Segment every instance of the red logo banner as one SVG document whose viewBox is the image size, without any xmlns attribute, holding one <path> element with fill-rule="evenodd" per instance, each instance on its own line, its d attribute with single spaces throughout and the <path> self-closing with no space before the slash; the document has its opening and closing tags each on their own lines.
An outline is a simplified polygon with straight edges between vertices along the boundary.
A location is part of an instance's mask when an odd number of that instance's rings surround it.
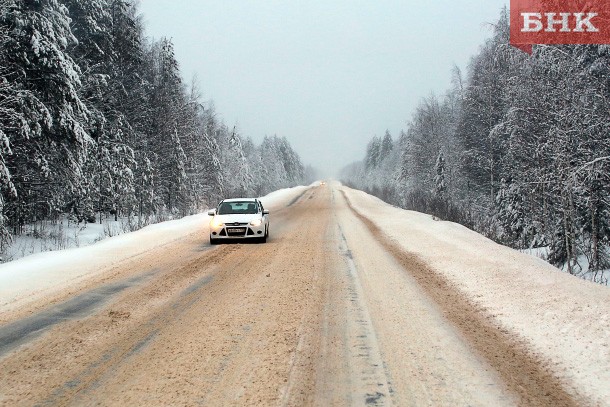
<svg viewBox="0 0 610 407">
<path fill-rule="evenodd" d="M 511 0 L 510 44 L 531 54 L 533 44 L 610 44 L 610 0 Z"/>
</svg>

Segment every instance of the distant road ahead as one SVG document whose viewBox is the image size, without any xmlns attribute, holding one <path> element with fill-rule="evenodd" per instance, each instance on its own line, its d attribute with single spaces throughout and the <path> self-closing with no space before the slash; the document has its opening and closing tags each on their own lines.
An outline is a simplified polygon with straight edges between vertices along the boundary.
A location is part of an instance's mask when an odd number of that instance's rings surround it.
<svg viewBox="0 0 610 407">
<path fill-rule="evenodd" d="M 121 263 L 110 274 L 60 298 L 50 299 L 28 312 L 2 316 L 8 322 L 0 327 L 0 405 L 202 405 L 206 406 L 283 405 L 368 405 L 372 406 L 407 405 L 577 405 L 553 378 L 538 369 L 536 362 L 501 333 L 486 325 L 484 317 L 439 278 L 427 278 L 431 271 L 393 246 L 372 223 L 353 210 L 338 186 L 311 187 L 296 201 L 283 208 L 271 208 L 271 236 L 267 244 L 226 244 L 210 248 L 206 231 Z"/>
</svg>

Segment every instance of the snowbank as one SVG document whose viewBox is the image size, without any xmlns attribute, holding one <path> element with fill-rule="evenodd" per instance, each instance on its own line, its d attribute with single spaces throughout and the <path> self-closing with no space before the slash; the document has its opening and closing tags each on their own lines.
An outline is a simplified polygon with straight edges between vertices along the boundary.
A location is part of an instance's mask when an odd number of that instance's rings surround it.
<svg viewBox="0 0 610 407">
<path fill-rule="evenodd" d="M 207 212 L 176 220 L 164 222 L 148 226 L 137 231 L 108 238 L 90 246 L 35 254 L 8 263 L 0 264 L 0 312 L 13 309 L 20 304 L 19 300 L 24 299 L 32 300 L 50 291 L 58 290 L 70 283 L 96 275 L 116 263 L 173 242 L 193 233 L 201 233 L 205 237 L 209 219 Z M 274 192 L 260 199 L 266 208 L 275 209 L 285 205 L 309 187 L 300 186 Z"/>
<path fill-rule="evenodd" d="M 497 244 L 461 225 L 443 221 L 436 221 L 429 215 L 397 208 L 363 192 L 341 187 L 356 210 L 369 219 L 407 251 L 417 254 L 428 264 L 445 277 L 473 301 L 481 305 L 493 316 L 502 327 L 524 340 L 534 352 L 552 363 L 557 374 L 600 405 L 610 405 L 610 289 L 564 273 L 540 259 Z"/>
</svg>

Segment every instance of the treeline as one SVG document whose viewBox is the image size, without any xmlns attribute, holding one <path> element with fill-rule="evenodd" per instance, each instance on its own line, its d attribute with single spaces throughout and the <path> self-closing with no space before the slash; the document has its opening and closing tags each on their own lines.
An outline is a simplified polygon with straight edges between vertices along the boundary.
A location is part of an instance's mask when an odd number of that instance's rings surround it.
<svg viewBox="0 0 610 407">
<path fill-rule="evenodd" d="M 536 46 L 532 57 L 509 45 L 509 14 L 505 9 L 493 30 L 493 35 L 472 59 L 466 77 L 454 67 L 452 86 L 443 97 L 430 96 L 422 101 L 398 139 L 394 141 L 388 132 L 383 138 L 376 137 L 369 143 L 364 161 L 351 165 L 342 172 L 344 182 L 372 193 L 393 204 L 428 213 L 469 226 L 500 242 L 519 249 L 539 247 L 548 247 L 548 261 L 573 274 L 584 274 L 596 281 L 608 282 L 602 271 L 610 266 L 610 46 Z"/>
<path fill-rule="evenodd" d="M 290 186 L 303 181 L 305 169 L 285 138 L 267 137 L 259 147 L 218 120 L 212 105 L 203 104 L 195 82 L 188 86 L 183 82 L 171 41 L 164 39 L 153 41 L 145 37 L 135 0 L 0 0 L 0 245 L 4 248 L 24 225 L 44 219 L 56 219 L 66 214 L 78 221 L 94 221 L 103 214 L 131 217 L 140 227 L 160 216 L 181 216 L 195 212 L 214 204 L 222 197 L 242 195 L 261 195 L 278 188 Z"/>
</svg>

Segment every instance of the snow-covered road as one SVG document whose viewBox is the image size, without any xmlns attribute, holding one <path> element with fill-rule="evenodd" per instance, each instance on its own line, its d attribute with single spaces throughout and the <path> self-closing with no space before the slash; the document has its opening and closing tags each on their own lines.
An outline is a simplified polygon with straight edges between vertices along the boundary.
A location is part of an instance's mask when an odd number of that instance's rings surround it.
<svg viewBox="0 0 610 407">
<path fill-rule="evenodd" d="M 397 209 L 361 192 L 333 184 L 283 190 L 262 199 L 271 211 L 271 238 L 267 244 L 230 244 L 212 248 L 207 241 L 207 216 L 200 215 L 112 238 L 87 248 L 37 255 L 0 266 L 0 405 L 92 405 L 492 405 L 610 405 L 610 289 L 568 276 L 535 258 L 498 245 L 461 226 L 418 213 Z"/>
</svg>

